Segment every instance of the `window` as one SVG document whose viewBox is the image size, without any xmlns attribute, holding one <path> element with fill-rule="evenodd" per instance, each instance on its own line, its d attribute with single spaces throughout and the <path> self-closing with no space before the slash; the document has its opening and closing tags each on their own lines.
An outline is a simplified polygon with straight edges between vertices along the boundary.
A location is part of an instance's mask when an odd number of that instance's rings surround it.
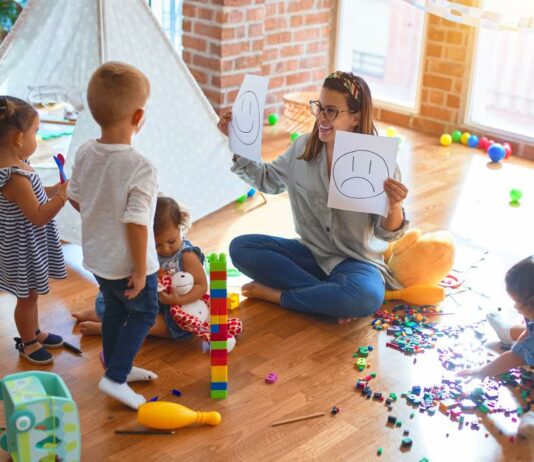
<svg viewBox="0 0 534 462">
<path fill-rule="evenodd" d="M 479 28 L 475 53 L 475 64 L 471 86 L 470 104 L 468 114 L 468 123 L 496 130 L 505 134 L 513 133 L 521 138 L 534 139 L 534 52 L 534 34 L 526 31 L 510 31 Z M 533 6 L 524 6 L 525 2 L 521 0 L 508 0 L 506 4 L 509 11 L 516 9 L 523 16 L 534 15 Z M 490 11 L 502 8 L 502 2 L 498 0 L 485 0 L 483 4 L 484 9 Z"/>
<path fill-rule="evenodd" d="M 182 10 L 183 0 L 147 0 L 152 12 L 159 22 L 163 30 L 178 53 L 181 54 L 182 50 L 182 27 L 183 19 Z"/>
<path fill-rule="evenodd" d="M 411 110 L 416 110 L 419 81 L 424 24 L 424 12 L 401 0 L 341 0 L 340 5 L 337 36 L 336 65 L 338 69 L 353 72 L 365 78 L 371 88 L 373 99 Z"/>
</svg>

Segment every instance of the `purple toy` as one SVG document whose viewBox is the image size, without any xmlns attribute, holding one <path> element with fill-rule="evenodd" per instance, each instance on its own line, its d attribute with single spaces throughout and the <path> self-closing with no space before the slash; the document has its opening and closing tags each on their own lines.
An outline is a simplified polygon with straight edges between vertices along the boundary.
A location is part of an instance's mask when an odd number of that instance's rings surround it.
<svg viewBox="0 0 534 462">
<path fill-rule="evenodd" d="M 265 382 L 269 384 L 274 384 L 277 380 L 278 377 L 276 373 L 272 372 L 270 372 L 265 378 Z"/>
</svg>

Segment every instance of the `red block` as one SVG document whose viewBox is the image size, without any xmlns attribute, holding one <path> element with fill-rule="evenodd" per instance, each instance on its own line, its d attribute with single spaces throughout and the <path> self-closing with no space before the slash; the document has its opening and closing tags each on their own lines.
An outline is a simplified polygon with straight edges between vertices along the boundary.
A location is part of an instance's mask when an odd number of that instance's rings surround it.
<svg viewBox="0 0 534 462">
<path fill-rule="evenodd" d="M 227 349 L 223 349 L 225 350 L 211 350 L 211 357 L 212 359 L 215 358 L 227 357 L 228 353 Z"/>
<path fill-rule="evenodd" d="M 227 314 L 227 299 L 225 298 L 211 298 L 210 301 L 210 313 L 213 315 L 223 315 Z"/>
<path fill-rule="evenodd" d="M 227 275 L 225 271 L 211 271 L 210 274 L 210 280 L 225 280 L 227 279 Z"/>
<path fill-rule="evenodd" d="M 227 333 L 221 333 L 220 331 L 217 333 L 211 333 L 210 337 L 212 341 L 223 341 L 227 340 Z"/>
<path fill-rule="evenodd" d="M 227 356 L 225 357 L 212 357 L 211 360 L 211 365 L 214 366 L 221 366 L 228 365 L 228 358 Z"/>
</svg>

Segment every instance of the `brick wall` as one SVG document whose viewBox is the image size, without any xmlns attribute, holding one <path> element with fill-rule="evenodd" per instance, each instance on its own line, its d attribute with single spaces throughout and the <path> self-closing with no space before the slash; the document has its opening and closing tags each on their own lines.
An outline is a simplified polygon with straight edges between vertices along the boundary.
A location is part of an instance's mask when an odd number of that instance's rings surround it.
<svg viewBox="0 0 534 462">
<path fill-rule="evenodd" d="M 295 91 L 317 90 L 330 70 L 333 51 L 331 32 L 335 17 L 335 0 L 184 0 L 183 13 L 183 58 L 217 112 L 221 112 L 230 107 L 235 98 L 242 81 L 247 72 L 271 77 L 267 99 L 266 113 L 281 112 L 283 94 Z"/>
</svg>

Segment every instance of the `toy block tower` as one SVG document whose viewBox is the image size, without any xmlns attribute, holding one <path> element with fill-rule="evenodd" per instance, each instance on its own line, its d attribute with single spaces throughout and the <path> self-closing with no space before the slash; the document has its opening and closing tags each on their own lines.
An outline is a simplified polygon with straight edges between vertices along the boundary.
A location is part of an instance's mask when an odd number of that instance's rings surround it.
<svg viewBox="0 0 534 462">
<path fill-rule="evenodd" d="M 209 257 L 210 271 L 210 310 L 211 324 L 210 343 L 211 377 L 210 394 L 211 398 L 222 399 L 227 397 L 228 389 L 228 365 L 227 330 L 228 317 L 227 304 L 227 274 L 226 255 L 221 253 L 220 255 L 212 254 Z"/>
</svg>

